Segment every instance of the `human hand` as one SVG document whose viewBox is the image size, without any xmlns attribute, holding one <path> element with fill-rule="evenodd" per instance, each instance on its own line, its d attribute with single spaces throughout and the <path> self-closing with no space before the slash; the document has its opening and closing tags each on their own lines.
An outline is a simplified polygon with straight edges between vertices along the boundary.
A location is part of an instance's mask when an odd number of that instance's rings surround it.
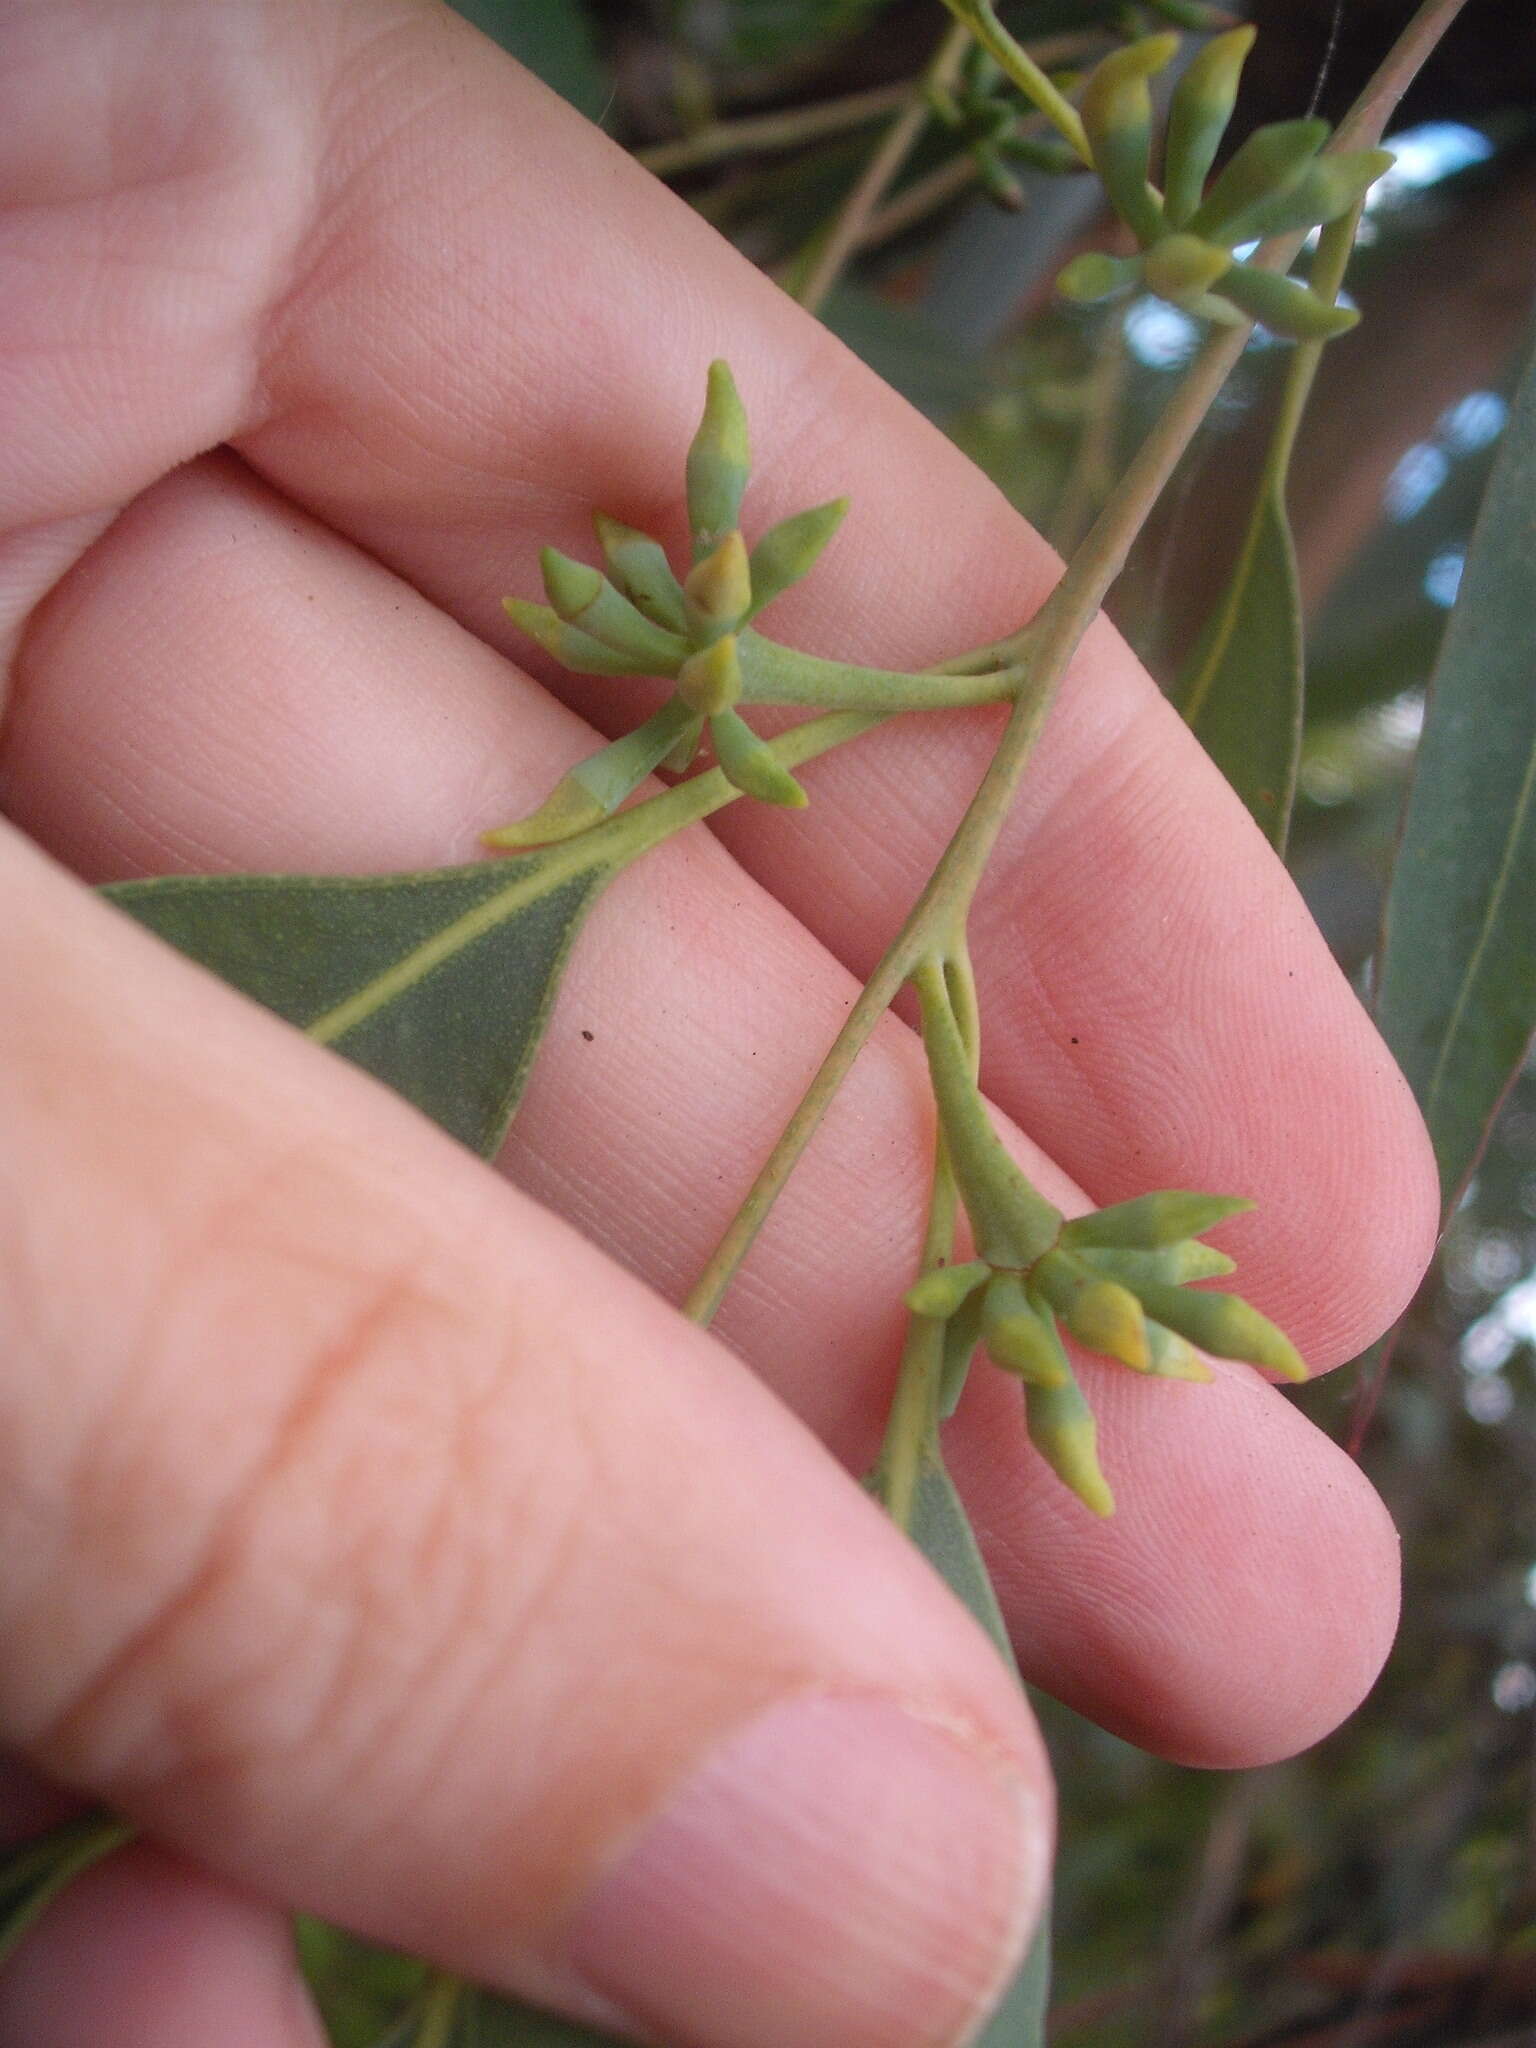
<svg viewBox="0 0 1536 2048">
<path fill-rule="evenodd" d="M 24 2048 L 110 2038 L 120 2048 L 313 2044 L 277 1909 L 306 1908 L 530 1998 L 644 2028 L 670 2048 L 898 2048 L 956 2040 L 1019 1952 L 1044 1881 L 1050 1789 L 1026 1708 L 975 1629 L 835 1463 L 868 1465 L 887 1402 L 928 1166 L 921 1052 L 897 1019 L 874 1038 L 719 1319 L 719 1343 L 668 1310 L 706 1254 L 981 772 L 994 714 L 899 721 L 811 770 L 808 814 L 740 804 L 614 883 L 586 929 L 498 1179 L 375 1086 L 158 947 L 71 881 L 190 869 L 394 869 L 472 858 L 479 830 L 533 807 L 623 693 L 523 668 L 497 599 L 527 586 L 539 540 L 582 550 L 586 506 L 676 528 L 675 484 L 705 362 L 730 357 L 759 430 L 754 523 L 848 489 L 846 532 L 774 625 L 815 649 L 908 666 L 1016 625 L 1050 586 L 1053 558 L 956 452 L 618 152 L 436 6 L 52 5 L 13 6 L 0 31 L 0 370 L 9 459 L 0 487 L 0 588 L 9 667 L 0 870 L 13 979 L 1 1017 L 2 1739 L 46 1778 L 119 1807 L 148 1833 L 49 1913 L 0 1987 L 0 2038 Z M 1062 1199 L 1185 1184 L 1254 1194 L 1258 1215 L 1231 1230 L 1245 1289 L 1322 1368 L 1354 1353 L 1411 1292 L 1434 1230 L 1434 1175 L 1407 1093 L 1267 848 L 1143 673 L 1105 624 L 1091 632 L 978 903 L 972 933 L 990 1022 L 985 1083 L 1032 1174 Z M 1391 1527 L 1354 1465 L 1244 1367 L 1195 1393 L 1087 1364 L 1121 1511 L 1095 1523 L 1029 1451 L 1011 1384 L 979 1374 L 949 1440 L 1027 1675 L 1129 1738 L 1195 1764 L 1252 1764 L 1305 1745 L 1350 1710 L 1385 1654 L 1396 1606 Z M 18 1834 L 47 1795 L 20 1773 L 5 1798 Z"/>
</svg>

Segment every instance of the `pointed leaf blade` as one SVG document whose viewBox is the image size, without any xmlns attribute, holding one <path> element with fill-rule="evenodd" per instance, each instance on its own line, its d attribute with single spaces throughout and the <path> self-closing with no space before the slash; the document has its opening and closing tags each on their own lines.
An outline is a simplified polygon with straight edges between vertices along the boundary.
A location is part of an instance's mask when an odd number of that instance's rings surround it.
<svg viewBox="0 0 1536 2048">
<path fill-rule="evenodd" d="M 190 876 L 114 885 L 104 892 L 111 901 L 183 953 L 370 1072 L 483 1157 L 496 1153 L 524 1087 L 575 932 L 610 873 L 605 867 L 580 870 L 537 854 L 527 859 L 384 877 Z"/>
<path fill-rule="evenodd" d="M 1278 851 L 1285 850 L 1300 755 L 1303 703 L 1303 638 L 1295 555 L 1285 510 L 1277 494 L 1267 490 L 1256 510 L 1255 523 L 1231 581 L 1174 692 L 1184 716 Z"/>
<path fill-rule="evenodd" d="M 1536 1027 L 1536 730 L 1536 360 L 1534 353 L 1523 375 L 1486 492 L 1437 665 L 1384 917 L 1376 1019 L 1411 1084 L 1429 1126 L 1448 1209 L 1474 1171 L 1492 1122 Z"/>
<path fill-rule="evenodd" d="M 910 1531 L 912 1540 L 991 1637 L 1009 1668 L 1017 1671 L 1006 1629 L 966 1511 L 935 1446 L 926 1458 L 919 1476 Z M 1042 1919 L 1026 1957 L 987 2027 L 976 2038 L 972 2048 L 1044 2048 L 1050 1985 L 1050 1929 L 1048 1912 Z"/>
</svg>

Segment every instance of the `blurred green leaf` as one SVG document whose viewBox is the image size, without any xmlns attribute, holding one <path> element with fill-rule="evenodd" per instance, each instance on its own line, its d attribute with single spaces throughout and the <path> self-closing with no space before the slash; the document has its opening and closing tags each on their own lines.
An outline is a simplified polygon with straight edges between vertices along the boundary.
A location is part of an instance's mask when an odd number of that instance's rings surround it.
<svg viewBox="0 0 1536 2048">
<path fill-rule="evenodd" d="M 753 68 L 800 62 L 823 46 L 859 31 L 888 0 L 679 0 L 674 11 L 679 32 L 700 55 L 725 65 Z"/>
<path fill-rule="evenodd" d="M 895 303 L 862 286 L 845 282 L 831 293 L 819 317 L 857 355 L 916 408 L 938 421 L 977 401 L 987 386 L 983 365 L 958 353 L 950 341 L 917 310 Z"/>
<path fill-rule="evenodd" d="M 605 67 L 599 60 L 591 15 L 584 0 L 449 0 L 454 10 L 500 45 L 589 118 L 600 119 L 611 97 L 611 84 Z"/>
<path fill-rule="evenodd" d="M 0 1963 L 8 1957 L 56 1898 L 91 1867 L 131 1839 L 133 1829 L 112 1816 L 93 1811 L 70 1820 L 10 1851 L 0 1863 Z"/>
<path fill-rule="evenodd" d="M 1433 1137 L 1445 1201 L 1451 1205 L 1475 1168 L 1492 1120 L 1536 1029 L 1536 611 L 1536 361 L 1534 356 L 1522 377 L 1480 513 L 1436 669 L 1385 913 L 1378 976 L 1377 1020 L 1413 1087 Z"/>
<path fill-rule="evenodd" d="M 576 929 L 610 874 L 606 866 L 577 871 L 554 849 L 525 858 L 407 875 L 359 878 L 254 875 L 176 877 L 114 885 L 104 892 L 113 903 L 188 956 L 375 1075 L 472 1149 L 489 1158 L 497 1151 L 528 1075 Z M 359 1014 L 342 1029 L 326 1025 L 342 1005 L 355 1005 Z"/>
<path fill-rule="evenodd" d="M 1232 579 L 1203 631 L 1174 693 L 1184 716 L 1275 847 L 1283 853 L 1288 833 L 1300 753 L 1303 707 L 1303 643 L 1295 554 L 1280 491 L 1265 489 Z"/>
<path fill-rule="evenodd" d="M 966 1512 L 936 1446 L 931 1447 L 919 1474 L 910 1533 L 915 1544 L 988 1633 L 1011 1671 L 1017 1669 L 1002 1617 Z M 1050 1986 L 1050 1931 L 1048 1915 L 1043 1918 L 1027 1957 L 987 2028 L 975 2040 L 972 2048 L 1043 2048 Z"/>
</svg>

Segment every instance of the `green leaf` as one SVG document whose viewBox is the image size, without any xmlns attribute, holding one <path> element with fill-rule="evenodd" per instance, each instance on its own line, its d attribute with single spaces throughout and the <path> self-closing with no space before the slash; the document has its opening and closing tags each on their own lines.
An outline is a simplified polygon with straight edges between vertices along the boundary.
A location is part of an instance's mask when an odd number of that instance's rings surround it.
<svg viewBox="0 0 1536 2048">
<path fill-rule="evenodd" d="M 450 0 L 454 10 L 477 27 L 591 119 L 600 119 L 612 96 L 609 76 L 597 53 L 591 14 L 584 0 Z"/>
<path fill-rule="evenodd" d="M 1277 489 L 1263 492 L 1233 577 L 1202 633 L 1174 693 L 1186 719 L 1278 851 L 1284 852 L 1293 804 L 1301 741 L 1304 694 L 1302 626 L 1294 549 L 1283 502 Z"/>
<path fill-rule="evenodd" d="M 1413 1087 L 1433 1140 L 1448 1209 L 1476 1167 L 1496 1111 L 1526 1052 L 1536 1018 L 1536 692 L 1536 359 L 1534 355 L 1522 377 L 1478 519 L 1436 669 L 1386 908 L 1378 972 L 1377 1021 Z"/>
<path fill-rule="evenodd" d="M 132 1828 L 110 1815 L 94 1812 L 79 1816 L 10 1851 L 0 1863 L 0 1963 L 7 1959 L 50 1905 L 79 1876 L 131 1838 Z"/>
<path fill-rule="evenodd" d="M 1010 1670 L 1017 1669 L 1002 1617 L 966 1512 L 936 1446 L 926 1454 L 918 1479 L 910 1529 L 912 1540 L 990 1636 Z M 1048 1913 L 1043 1919 L 1023 1964 L 986 2029 L 975 2040 L 971 2048 L 1044 2048 L 1050 1985 L 1050 1930 Z"/>
<path fill-rule="evenodd" d="M 176 877 L 114 885 L 104 892 L 111 901 L 170 944 L 389 1085 L 471 1149 L 489 1158 L 497 1151 L 522 1091 L 576 930 L 612 869 L 578 866 L 576 856 L 555 849 L 526 858 L 406 875 L 358 878 L 253 875 Z"/>
</svg>

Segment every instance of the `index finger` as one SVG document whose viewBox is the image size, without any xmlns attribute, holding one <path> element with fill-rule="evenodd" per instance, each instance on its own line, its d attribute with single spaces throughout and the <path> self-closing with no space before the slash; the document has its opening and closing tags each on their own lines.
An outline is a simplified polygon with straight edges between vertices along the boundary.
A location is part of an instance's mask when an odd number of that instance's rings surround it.
<svg viewBox="0 0 1536 2048">
<path fill-rule="evenodd" d="M 511 646 L 499 596 L 532 585 L 539 542 L 582 548 L 590 504 L 676 535 L 679 468 L 707 359 L 731 358 L 758 423 L 761 456 L 749 511 L 761 523 L 847 489 L 854 520 L 816 577 L 773 614 L 773 630 L 820 651 L 912 666 L 1015 625 L 1037 604 L 1058 566 L 1044 545 L 948 443 L 630 161 L 443 10 L 368 6 L 311 18 L 221 9 L 217 35 L 200 25 L 187 99 L 203 110 L 186 146 L 235 219 L 263 223 L 248 250 L 226 231 L 229 307 L 161 347 L 153 375 L 169 390 L 199 393 L 198 433 L 231 437 L 259 470 L 498 644 Z M 1204 1185 L 1261 1198 L 1243 1284 L 1322 1363 L 1347 1355 L 1402 1305 L 1426 1254 L 1435 1212 L 1427 1149 L 1404 1087 L 1267 849 L 1113 632 L 1100 625 L 1086 644 L 978 908 L 990 1091 L 1098 1199 L 1161 1183 Z M 735 849 L 850 965 L 863 969 L 904 910 L 980 772 L 994 725 L 985 715 L 905 722 L 818 771 L 812 812 L 788 823 L 747 805 L 725 828 Z M 622 720 L 626 695 L 556 680 L 591 716 Z M 179 253 L 185 199 L 164 209 L 162 264 Z"/>
</svg>

